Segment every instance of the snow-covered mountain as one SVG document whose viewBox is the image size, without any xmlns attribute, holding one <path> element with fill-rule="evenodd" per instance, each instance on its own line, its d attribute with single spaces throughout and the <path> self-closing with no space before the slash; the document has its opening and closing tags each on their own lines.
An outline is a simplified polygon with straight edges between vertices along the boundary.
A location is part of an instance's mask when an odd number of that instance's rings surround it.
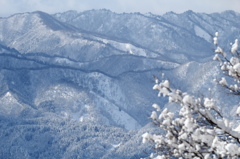
<svg viewBox="0 0 240 159">
<path fill-rule="evenodd" d="M 166 79 L 170 77 L 174 86 L 193 93 L 206 92 L 210 86 L 215 91 L 219 89 L 211 80 L 220 74 L 215 63 L 211 61 L 213 54 L 212 35 L 215 31 L 219 31 L 222 44 L 228 44 L 240 36 L 240 14 L 232 11 L 211 14 L 197 13 L 190 11 L 180 14 L 170 12 L 163 15 L 132 13 L 117 14 L 108 10 L 92 10 L 83 12 L 70 11 L 51 15 L 38 11 L 37 12 L 16 14 L 5 18 L 0 18 L 0 128 L 1 142 L 0 154 L 2 158 L 134 158 L 144 157 L 151 148 L 141 144 L 141 134 L 147 130 L 151 131 L 151 126 L 147 125 L 150 121 L 148 117 L 151 111 L 151 105 L 157 101 L 163 107 L 167 99 L 158 99 L 155 92 L 151 90 L 154 83 L 153 75 L 160 76 L 160 72 L 165 74 Z"/>
</svg>

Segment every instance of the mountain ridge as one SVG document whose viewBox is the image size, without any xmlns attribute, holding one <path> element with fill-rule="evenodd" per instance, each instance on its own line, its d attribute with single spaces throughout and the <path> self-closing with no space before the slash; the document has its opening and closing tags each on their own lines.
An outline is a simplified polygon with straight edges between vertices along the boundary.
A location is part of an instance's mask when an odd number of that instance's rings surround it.
<svg viewBox="0 0 240 159">
<path fill-rule="evenodd" d="M 151 107 L 152 103 L 159 103 L 163 109 L 167 100 L 162 98 L 157 98 L 157 94 L 152 89 L 154 82 L 153 76 L 159 76 L 163 73 L 175 87 L 194 94 L 201 92 L 207 93 L 208 87 L 217 92 L 214 96 L 222 97 L 221 92 L 213 81 L 221 72 L 216 67 L 216 63 L 212 61 L 212 33 L 219 30 L 221 43 L 228 41 L 224 46 L 228 47 L 229 42 L 239 36 L 239 21 L 232 21 L 240 15 L 230 11 L 222 13 L 207 14 L 190 11 L 181 14 L 169 13 L 161 15 L 134 13 L 125 13 L 119 14 L 106 10 L 92 10 L 80 13 L 73 11 L 63 13 L 49 14 L 41 12 L 23 13 L 0 19 L 0 130 L 1 140 L 0 157 L 5 158 L 10 157 L 15 158 L 17 153 L 21 158 L 86 158 L 87 153 L 89 158 L 135 158 L 140 158 L 148 156 L 144 151 L 151 152 L 151 147 L 141 144 L 141 133 L 148 131 L 155 131 L 150 122 Z M 229 108 L 223 103 L 223 109 Z M 14 109 L 15 107 L 23 109 Z M 229 16 L 229 20 L 225 17 Z"/>
</svg>

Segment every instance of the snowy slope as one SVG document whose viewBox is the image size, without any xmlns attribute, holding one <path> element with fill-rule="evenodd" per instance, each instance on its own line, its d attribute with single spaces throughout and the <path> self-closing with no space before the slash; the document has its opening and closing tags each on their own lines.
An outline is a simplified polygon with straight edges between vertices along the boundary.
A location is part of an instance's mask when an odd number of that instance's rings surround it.
<svg viewBox="0 0 240 159">
<path fill-rule="evenodd" d="M 165 73 L 166 78 L 171 79 L 171 83 L 176 87 L 193 94 L 212 95 L 208 90 L 211 88 L 215 96 L 224 100 L 223 92 L 212 80 L 221 73 L 212 60 L 212 39 L 211 34 L 218 30 L 220 34 L 221 43 L 225 42 L 229 43 L 239 36 L 239 20 L 240 14 L 230 11 L 211 14 L 195 13 L 191 11 L 180 14 L 170 12 L 163 15 L 133 13 L 129 14 L 119 14 L 106 10 L 93 10 L 82 12 L 71 11 L 51 15 L 41 12 L 23 13 L 0 19 L 0 133 L 1 139 L 0 158 L 23 158 L 86 158 L 86 153 L 91 158 L 140 158 L 146 156 L 145 150 L 149 152 L 151 148 L 141 144 L 141 134 L 147 130 L 154 131 L 150 125 L 143 127 L 150 122 L 149 116 L 152 110 L 151 105 L 157 102 L 163 107 L 168 99 L 157 98 L 157 94 L 152 89 L 154 82 L 153 76 L 160 76 L 161 73 Z M 223 109 L 227 109 L 227 103 L 223 105 Z"/>
<path fill-rule="evenodd" d="M 107 37 L 103 38 L 96 35 L 61 22 L 55 19 L 51 16 L 45 13 L 41 12 L 35 12 L 29 13 L 17 14 L 7 18 L 0 19 L 0 23 L 1 39 L 5 45 L 9 47 L 14 48 L 21 52 L 25 54 L 34 53 L 44 53 L 53 56 L 53 55 L 57 56 L 66 57 L 79 61 L 91 61 L 96 60 L 113 55 L 131 54 L 142 56 L 162 57 L 155 53 L 139 48 L 125 42 L 119 42 L 111 40 Z M 27 43 L 29 45 L 24 45 Z"/>
<path fill-rule="evenodd" d="M 59 20 L 65 22 L 74 26 L 78 28 L 106 36 L 114 39 L 126 41 L 130 43 L 134 44 L 147 50 L 151 50 L 159 54 L 168 55 L 170 52 L 172 55 L 167 57 L 173 60 L 180 62 L 185 62 L 188 58 L 201 57 L 206 56 L 206 46 L 210 46 L 207 42 L 200 38 L 194 35 L 190 32 L 184 28 L 179 27 L 169 22 L 162 17 L 158 17 L 145 15 L 139 13 L 129 14 L 117 14 L 107 10 L 93 10 L 79 13 L 71 11 L 53 15 Z M 191 57 L 188 56 L 190 53 Z"/>
<path fill-rule="evenodd" d="M 233 11 L 227 11 L 220 13 L 207 14 L 203 13 L 196 13 L 192 11 L 188 11 L 181 14 L 176 14 L 172 12 L 169 12 L 163 15 L 164 18 L 178 26 L 183 27 L 189 30 L 194 34 L 206 40 L 207 41 L 212 42 L 213 33 L 217 31 L 220 32 L 220 40 L 221 38 L 220 44 L 229 47 L 229 40 L 233 40 L 239 37 L 239 27 L 240 23 L 239 18 L 240 14 Z"/>
</svg>

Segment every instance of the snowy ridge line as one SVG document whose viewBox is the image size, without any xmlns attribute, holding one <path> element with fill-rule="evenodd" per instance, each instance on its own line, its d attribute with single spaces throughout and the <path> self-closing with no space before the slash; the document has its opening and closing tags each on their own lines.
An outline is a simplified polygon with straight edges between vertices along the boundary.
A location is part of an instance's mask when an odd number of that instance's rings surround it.
<svg viewBox="0 0 240 159">
<path fill-rule="evenodd" d="M 52 56 L 48 54 L 42 53 L 32 53 L 30 54 L 24 54 L 24 56 L 25 58 L 33 61 L 37 61 L 45 65 L 47 61 L 48 60 L 52 60 L 56 58 L 59 58 L 66 59 L 77 64 L 84 64 L 88 65 L 92 63 L 99 62 L 104 60 L 111 59 L 113 57 L 118 57 L 122 58 L 127 57 L 132 57 L 137 59 L 141 59 L 154 60 L 172 64 L 180 66 L 178 65 L 181 65 L 177 62 L 169 61 L 164 57 L 148 57 L 140 55 L 124 54 L 111 55 L 109 56 L 98 59 L 95 60 L 82 62 L 74 59 L 62 56 L 56 55 Z M 45 61 L 41 60 L 36 60 L 35 57 L 42 58 L 40 57 L 48 58 L 50 58 Z M 3 54 L 7 56 L 10 54 Z M 31 58 L 26 58 L 29 57 Z M 1 57 L 1 53 L 0 55 Z M 168 70 L 167 68 L 166 70 Z"/>
<path fill-rule="evenodd" d="M 111 78 L 116 78 L 116 76 L 113 76 L 102 71 L 98 70 L 87 70 L 79 68 L 72 67 L 68 66 L 64 66 L 51 64 L 48 64 L 44 62 L 31 59 L 29 59 L 24 57 L 22 58 L 17 56 L 11 55 L 9 56 L 9 54 L 5 54 L 5 55 L 1 57 L 7 57 L 5 56 L 11 57 L 21 60 L 31 61 L 36 63 L 39 64 L 44 65 L 44 66 L 28 68 L 29 67 L 21 67 L 23 68 L 18 67 L 12 68 L 14 67 L 3 67 L 5 66 L 0 67 L 2 69 L 13 71 L 24 70 L 42 70 L 54 68 L 67 69 L 78 71 L 80 71 L 86 73 L 91 73 L 96 72 L 102 74 Z M 0 56 L 2 55 L 1 53 Z"/>
<path fill-rule="evenodd" d="M 174 69 L 172 68 L 167 69 L 169 68 L 164 68 L 160 67 L 162 68 L 158 68 L 143 70 L 137 70 L 127 71 L 120 74 L 117 76 L 121 76 L 119 77 L 126 75 L 126 74 L 137 73 L 137 74 L 140 73 L 138 74 L 150 72 L 155 72 L 168 71 Z"/>
<path fill-rule="evenodd" d="M 239 24 L 237 22 L 230 19 L 225 18 L 222 14 L 219 14 L 219 16 L 223 19 L 227 21 L 229 21 L 237 26 L 239 26 Z M 231 10 L 230 12 L 228 12 L 228 13 L 232 14 Z M 239 12 L 234 12 L 237 13 Z M 226 12 L 228 11 L 226 11 L 224 11 Z"/>
<path fill-rule="evenodd" d="M 72 62 L 79 63 L 86 63 L 84 62 L 83 62 L 67 57 L 56 55 L 52 56 L 48 54 L 42 53 L 27 53 L 29 54 L 24 54 L 24 58 L 25 57 L 30 60 L 35 60 L 39 58 L 48 58 L 50 60 L 55 58 L 59 58 L 66 59 Z M 41 62 L 45 62 L 42 60 L 37 60 L 37 61 Z"/>
<path fill-rule="evenodd" d="M 130 44 L 135 47 L 139 49 L 142 49 L 146 51 L 147 52 L 152 53 L 159 57 L 166 59 L 166 60 L 170 60 L 171 59 L 165 56 L 163 57 L 163 54 L 159 52 L 155 51 L 150 48 L 142 46 L 142 45 L 126 39 L 122 39 L 118 37 L 114 37 L 110 35 L 105 35 L 100 33 L 88 31 L 84 30 L 80 28 L 77 29 L 79 29 L 83 32 L 80 32 L 83 34 L 88 33 L 94 37 L 92 38 L 90 37 L 86 37 L 83 35 L 82 37 L 83 39 L 93 41 L 101 44 L 106 45 L 114 50 L 118 51 L 124 54 L 120 54 L 120 55 L 124 55 L 128 52 L 117 48 L 112 45 L 112 42 L 117 42 L 123 44 Z M 95 38 L 101 38 L 105 40 L 110 40 L 109 43 L 105 43 L 102 41 L 97 39 L 93 39 Z M 140 56 L 142 55 L 131 55 L 134 56 Z M 83 61 L 86 62 L 92 62 L 90 61 Z M 146 56 L 142 56 L 143 57 L 145 57 Z M 114 56 L 113 54 L 112 56 Z M 108 57 L 110 57 L 109 55 Z M 106 56 L 105 58 L 107 58 Z M 147 58 L 149 58 L 148 56 Z M 93 61 L 95 61 L 94 59 Z"/>
<path fill-rule="evenodd" d="M 164 62 L 175 63 L 175 64 L 179 64 L 178 62 L 168 61 L 170 60 L 166 57 L 163 57 L 162 54 L 160 54 L 156 53 L 157 57 L 147 57 L 142 55 L 128 54 L 114 54 L 109 56 L 103 57 L 99 59 L 88 61 L 83 61 L 76 60 L 72 58 L 67 57 L 58 55 L 54 55 L 52 56 L 48 54 L 40 52 L 41 53 L 35 53 L 19 54 L 20 55 L 26 57 L 28 59 L 34 59 L 34 57 L 38 57 L 40 58 L 42 57 L 51 59 L 57 58 L 61 58 L 66 59 L 72 62 L 79 63 L 90 63 L 97 62 L 101 60 L 106 59 L 113 57 L 119 56 L 120 57 L 126 57 L 128 56 L 138 58 L 142 58 L 156 60 L 160 60 Z M 10 55 L 5 53 L 0 53 L 0 56 L 5 55 Z M 124 53 L 126 53 L 126 51 L 118 50 Z M 152 53 L 155 53 L 151 51 L 149 51 Z M 145 48 L 140 48 L 143 49 Z M 40 61 L 39 59 L 38 61 Z"/>
<path fill-rule="evenodd" d="M 3 51 L 8 51 L 12 53 L 19 54 L 20 54 L 16 49 L 7 47 L 8 46 L 2 45 L 0 42 L 0 50 L 3 49 L 5 50 Z M 1 52 L 0 54 L 2 54 Z"/>
<path fill-rule="evenodd" d="M 175 35 L 179 34 L 179 30 L 182 31 L 188 31 L 186 32 L 190 35 L 194 35 L 191 30 L 184 28 L 183 26 L 179 28 L 178 25 L 173 24 L 175 23 L 168 23 L 171 21 L 166 20 L 166 18 L 162 16 L 159 16 L 159 18 L 153 18 L 153 16 L 147 16 L 139 13 L 127 14 L 118 14 L 109 11 L 108 14 L 106 13 L 107 17 L 109 14 L 109 17 L 114 16 L 121 18 L 121 16 L 120 15 L 128 17 L 128 16 L 133 18 L 132 16 L 136 15 L 139 19 L 143 19 L 148 22 L 150 22 L 157 25 L 159 27 L 166 28 L 171 32 L 172 30 L 176 32 Z M 61 21 L 74 25 L 77 27 L 82 28 L 84 28 L 84 26 L 84 25 L 79 24 L 78 18 L 82 19 L 81 18 L 81 15 L 83 15 L 84 17 L 85 13 L 86 13 L 86 16 L 90 16 L 95 15 L 93 11 L 93 14 L 92 11 L 89 11 L 90 13 L 86 12 L 77 13 L 68 15 L 69 14 L 59 13 L 58 15 L 54 16 Z M 146 45 L 141 41 L 137 40 L 137 41 L 133 39 L 124 37 L 123 36 L 113 35 L 114 33 L 113 34 L 91 29 L 89 29 L 90 31 L 93 31 L 107 35 L 108 35 L 109 38 L 110 36 L 119 37 L 114 39 L 124 39 L 124 41 L 128 41 L 133 44 L 135 44 L 130 41 L 135 41 L 135 43 L 137 43 L 141 45 Z M 113 25 L 107 26 L 103 26 L 105 27 L 109 28 L 108 29 L 112 27 L 116 25 L 114 22 Z M 136 36 L 133 32 L 131 37 L 135 38 L 134 37 Z M 161 52 L 158 46 L 157 52 Z M 100 13 L 104 15 L 104 12 L 99 11 Z M 102 19 L 105 21 L 106 19 L 103 17 Z M 126 26 L 128 25 L 123 25 L 123 27 Z M 135 27 L 131 28 L 129 29 L 135 29 L 133 28 Z M 89 28 L 85 28 L 87 30 Z M 140 21 L 143 22 L 145 22 L 144 21 Z M 183 27 L 184 29 L 184 30 L 182 29 Z M 60 16 L 63 15 L 62 17 Z M 100 23 L 99 26 L 100 28 Z M 166 46 L 161 46 L 164 47 Z"/>
<path fill-rule="evenodd" d="M 67 69 L 80 71 L 86 73 L 91 73 L 96 72 L 104 75 L 114 79 L 125 74 L 130 73 L 141 73 L 153 71 L 164 70 L 170 70 L 174 68 L 164 68 L 162 65 L 160 68 L 156 68 L 143 70 L 132 70 L 123 72 L 117 75 L 112 75 L 98 69 L 92 69 L 89 70 L 78 67 L 69 66 L 53 64 L 48 63 L 44 61 L 40 61 L 35 59 L 29 58 L 25 57 L 27 56 L 20 55 L 4 54 L 0 54 L 0 57 L 10 57 L 21 60 L 34 62 L 37 64 L 43 65 L 44 66 L 34 67 L 15 67 L 10 67 L 2 66 L 1 69 L 10 70 L 10 71 L 25 70 L 41 70 L 54 68 Z M 126 55 L 112 55 L 112 57 L 115 56 L 131 56 L 137 58 L 145 58 L 144 56 L 140 57 L 142 56 Z M 110 58 L 111 56 L 107 57 L 105 58 Z M 155 59 L 153 58 L 148 58 L 151 59 Z M 54 56 L 51 58 L 55 58 Z M 163 61 L 166 62 L 168 61 Z"/>
<path fill-rule="evenodd" d="M 29 68 L 25 67 L 19 68 L 13 68 L 1 67 L 0 69 L 2 69 L 12 71 L 28 70 L 36 71 L 37 70 L 55 69 L 67 69 L 71 70 L 80 71 L 86 73 L 99 73 L 111 78 L 115 79 L 118 77 L 116 76 L 112 76 L 108 74 L 106 74 L 106 73 L 99 70 L 89 70 L 89 71 L 82 69 L 70 67 L 57 65 L 48 65 L 44 67 L 34 68 Z"/>
<path fill-rule="evenodd" d="M 159 61 L 169 63 L 180 65 L 178 64 L 180 63 L 176 62 L 168 61 L 164 56 L 162 60 L 161 57 L 147 57 L 139 55 L 125 54 L 122 55 L 112 55 L 105 57 L 103 57 L 103 58 L 91 61 L 92 62 L 97 62 L 105 59 L 109 59 L 113 57 L 132 57 L 138 59 L 146 59 Z"/>
<path fill-rule="evenodd" d="M 44 65 L 45 64 L 43 61 L 33 60 L 35 59 L 25 58 L 27 57 L 21 54 L 16 54 L 18 55 L 14 54 L 10 54 L 2 53 L 1 52 L 0 57 L 10 57 L 21 60 L 29 61 L 36 62 L 36 63 Z"/>
<path fill-rule="evenodd" d="M 46 26 L 48 26 L 52 29 L 55 30 L 54 27 L 60 27 L 60 30 L 64 29 L 62 30 L 73 31 L 77 31 L 79 30 L 75 27 L 69 24 L 65 23 L 64 23 L 60 21 L 48 14 L 44 12 L 40 11 L 36 11 L 32 13 L 36 13 L 40 15 L 39 16 L 43 19 L 45 24 L 47 23 L 48 25 Z M 49 23 L 47 22 L 51 21 L 51 23 Z M 54 22 L 54 26 L 53 24 L 52 22 Z M 57 28 L 56 30 L 58 30 Z"/>
<path fill-rule="evenodd" d="M 156 17 L 151 16 L 143 15 L 141 15 L 149 19 L 151 19 L 156 22 L 160 25 L 172 30 L 175 30 L 172 28 L 180 28 L 190 33 L 190 31 L 182 27 L 168 21 L 168 20 L 161 16 L 162 19 L 161 20 L 157 18 L 156 19 L 157 15 L 153 15 Z M 171 27 L 169 26 L 167 25 L 171 25 Z"/>
<path fill-rule="evenodd" d="M 173 30 L 173 28 L 180 28 L 186 31 L 190 32 L 190 31 L 183 27 L 173 23 L 167 20 L 165 17 L 153 14 L 150 15 L 152 16 L 146 15 L 142 15 L 145 17 L 153 20 L 156 21 L 163 26 Z M 168 24 L 172 26 L 172 28 L 168 27 L 170 26 L 165 25 Z M 159 18 L 160 16 L 161 20 L 157 18 Z M 165 22 L 166 24 L 164 24 Z"/>
<path fill-rule="evenodd" d="M 100 40 L 97 39 L 100 38 L 113 41 L 115 42 L 124 43 L 128 43 L 136 47 L 137 48 L 142 49 L 148 51 L 157 55 L 157 56 L 162 55 L 162 54 L 156 51 L 152 50 L 149 48 L 145 47 L 140 44 L 135 43 L 135 42 L 124 39 L 122 39 L 118 37 L 114 37 L 105 35 L 97 32 L 89 31 L 77 27 L 68 23 L 63 23 L 65 22 L 60 21 L 52 15 L 39 11 L 34 12 L 32 13 L 38 13 L 41 17 L 43 16 L 47 18 L 48 19 L 50 18 L 54 20 L 52 21 L 56 21 L 60 24 L 68 29 L 69 28 L 74 30 L 65 30 L 69 32 L 74 32 L 80 33 L 82 34 L 81 38 L 84 38 L 82 39 L 93 41 L 101 44 L 108 45 L 108 47 L 109 47 L 115 50 L 120 52 L 121 53 L 126 53 L 126 51 L 124 51 L 113 46 L 112 45 L 111 43 L 107 43 L 107 44 Z M 47 19 L 43 18 L 41 19 L 45 20 Z M 49 26 L 48 24 L 47 26 Z M 166 25 L 165 27 L 167 27 Z M 166 58 L 165 56 L 164 58 Z"/>
<path fill-rule="evenodd" d="M 1 67 L 0 69 L 2 69 L 12 71 L 29 70 L 35 71 L 39 70 L 54 69 L 67 69 L 71 70 L 80 71 L 86 73 L 99 73 L 111 78 L 116 79 L 119 77 L 129 73 L 142 73 L 154 71 L 167 70 L 172 70 L 172 68 L 166 69 L 168 68 L 157 68 L 144 70 L 128 71 L 123 72 L 120 74 L 116 76 L 111 75 L 104 72 L 96 69 L 97 70 L 88 70 L 77 68 L 65 66 L 57 65 L 45 65 L 47 66 L 32 68 L 23 67 L 19 68 Z"/>
<path fill-rule="evenodd" d="M 14 89 L 10 88 L 9 87 L 7 91 L 5 91 L 5 95 L 8 91 L 9 92 L 13 93 L 14 97 L 16 98 L 19 103 L 24 104 L 25 104 L 36 110 L 37 110 L 37 107 L 26 99 L 26 97 L 22 96 L 20 92 Z"/>
</svg>

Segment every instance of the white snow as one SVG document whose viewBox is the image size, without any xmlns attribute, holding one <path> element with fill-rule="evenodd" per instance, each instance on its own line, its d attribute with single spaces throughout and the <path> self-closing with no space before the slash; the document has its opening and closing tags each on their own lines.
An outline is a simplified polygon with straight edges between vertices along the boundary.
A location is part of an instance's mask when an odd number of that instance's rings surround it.
<svg viewBox="0 0 240 159">
<path fill-rule="evenodd" d="M 159 105 L 155 104 L 153 104 L 152 107 L 154 108 L 159 112 L 161 110 Z"/>
<path fill-rule="evenodd" d="M 240 105 L 237 109 L 236 113 L 239 117 L 240 115 Z M 239 126 L 239 128 L 240 128 L 240 127 Z"/>
<path fill-rule="evenodd" d="M 214 108 L 215 106 L 215 105 L 212 99 L 206 98 L 204 100 L 204 106 L 208 108 Z"/>
<path fill-rule="evenodd" d="M 238 39 L 236 39 L 234 44 L 233 44 L 231 49 L 231 53 L 233 53 L 233 54 L 237 52 L 238 48 Z"/>
<path fill-rule="evenodd" d="M 211 42 L 211 37 L 206 31 L 199 27 L 200 26 L 195 25 L 194 28 L 195 34 L 200 37 L 204 39 L 209 42 Z"/>
<path fill-rule="evenodd" d="M 0 98 L 0 114 L 5 115 L 16 115 L 21 112 L 24 108 L 24 106 L 18 102 L 18 101 L 11 92 L 6 92 L 6 94 Z"/>
<path fill-rule="evenodd" d="M 234 68 L 236 72 L 240 74 L 240 63 L 238 63 L 234 65 L 233 68 Z"/>
<path fill-rule="evenodd" d="M 184 103 L 182 104 L 189 105 L 193 105 L 194 104 L 194 100 L 193 97 L 189 96 L 191 95 L 186 95 L 185 97 L 184 95 L 182 102 Z"/>
<path fill-rule="evenodd" d="M 215 49 L 215 53 L 219 53 L 222 54 L 223 52 L 222 48 L 218 46 L 216 50 Z"/>
<path fill-rule="evenodd" d="M 124 45 L 126 46 L 127 51 L 131 54 L 133 54 L 132 50 L 131 49 L 131 45 L 129 44 Z"/>
<path fill-rule="evenodd" d="M 152 120 L 156 120 L 157 118 L 157 113 L 154 111 L 153 111 L 150 117 Z"/>
<path fill-rule="evenodd" d="M 216 37 L 214 37 L 213 40 L 214 45 L 217 45 L 218 43 L 218 38 Z"/>
<path fill-rule="evenodd" d="M 228 85 L 226 80 L 223 76 L 222 78 L 219 82 L 219 84 L 223 86 L 227 86 Z"/>
<path fill-rule="evenodd" d="M 142 142 L 145 143 L 151 138 L 151 135 L 148 133 L 144 133 L 142 136 Z"/>
</svg>

